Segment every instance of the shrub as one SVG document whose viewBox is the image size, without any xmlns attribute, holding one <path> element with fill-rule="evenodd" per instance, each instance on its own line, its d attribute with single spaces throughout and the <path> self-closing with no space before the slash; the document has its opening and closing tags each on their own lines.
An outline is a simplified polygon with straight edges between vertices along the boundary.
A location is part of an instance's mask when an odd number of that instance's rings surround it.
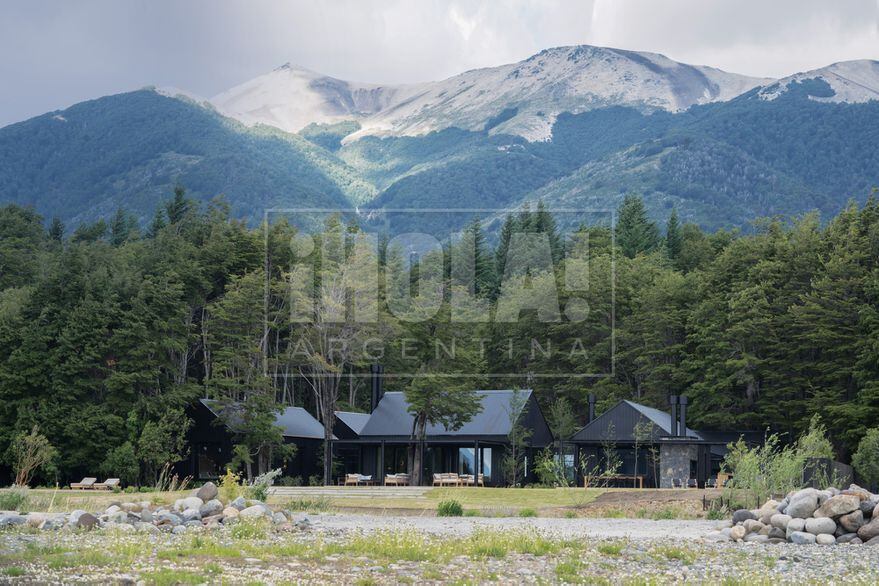
<svg viewBox="0 0 879 586">
<path fill-rule="evenodd" d="M 852 458 L 852 464 L 860 477 L 867 483 L 871 485 L 879 484 L 879 427 L 868 430 L 861 440 Z"/>
<path fill-rule="evenodd" d="M 708 520 L 723 520 L 729 515 L 726 511 L 721 508 L 713 508 L 707 511 L 706 518 Z"/>
<path fill-rule="evenodd" d="M 437 517 L 458 517 L 463 516 L 463 507 L 458 501 L 452 500 L 444 500 L 439 503 L 437 507 Z"/>
<path fill-rule="evenodd" d="M 0 510 L 21 511 L 25 506 L 28 500 L 28 493 L 26 488 L 22 487 L 15 487 L 13 489 L 0 493 Z"/>
<path fill-rule="evenodd" d="M 240 476 L 229 469 L 227 469 L 225 474 L 220 479 L 219 491 L 222 498 L 225 502 L 229 502 L 237 498 L 242 495 L 243 489 L 240 483 Z"/>
<path fill-rule="evenodd" d="M 13 439 L 8 452 L 15 476 L 15 486 L 28 486 L 35 473 L 39 470 L 47 471 L 52 468 L 57 455 L 57 451 L 45 436 L 39 433 L 38 427 L 34 426 L 29 434 L 21 433 Z"/>
<path fill-rule="evenodd" d="M 293 487 L 297 487 L 302 486 L 302 476 L 282 476 L 276 480 L 275 484 L 278 486 Z"/>
<path fill-rule="evenodd" d="M 100 468 L 100 470 L 105 476 L 119 478 L 124 484 L 129 486 L 137 483 L 140 470 L 134 447 L 131 442 L 126 442 L 110 450 Z"/>
<path fill-rule="evenodd" d="M 523 508 L 518 512 L 518 516 L 526 518 L 531 517 L 538 517 L 537 512 L 532 508 Z"/>
<path fill-rule="evenodd" d="M 248 495 L 253 499 L 261 501 L 267 501 L 269 488 L 273 485 L 274 479 L 280 475 L 282 471 L 280 469 L 271 470 L 256 477 L 251 485 L 248 489 Z"/>
</svg>

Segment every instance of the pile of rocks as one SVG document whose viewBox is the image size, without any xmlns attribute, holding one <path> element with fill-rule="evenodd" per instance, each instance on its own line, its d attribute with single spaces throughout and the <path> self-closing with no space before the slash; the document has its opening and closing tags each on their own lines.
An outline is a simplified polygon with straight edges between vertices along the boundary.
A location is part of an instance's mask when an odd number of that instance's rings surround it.
<svg viewBox="0 0 879 586">
<path fill-rule="evenodd" d="M 274 511 L 261 501 L 239 497 L 225 504 L 219 498 L 219 492 L 216 486 L 209 482 L 193 492 L 191 496 L 178 500 L 170 507 L 152 505 L 149 501 L 114 503 L 101 513 L 78 510 L 68 513 L 0 513 L 0 527 L 21 525 L 47 530 L 76 529 L 113 529 L 123 531 L 163 532 L 182 533 L 190 529 L 214 529 L 233 524 L 241 520 L 266 521 L 279 531 L 303 530 L 309 528 L 309 520 L 304 514 L 297 515 L 289 511 Z"/>
<path fill-rule="evenodd" d="M 879 545 L 879 496 L 853 484 L 848 489 L 842 490 L 831 488 L 820 490 L 809 488 L 791 492 L 781 501 L 769 500 L 760 509 L 752 510 L 743 509 L 735 511 L 729 525 L 709 534 L 706 538 L 712 541 L 737 541 L 765 543 L 823 544 L 856 544 Z"/>
</svg>

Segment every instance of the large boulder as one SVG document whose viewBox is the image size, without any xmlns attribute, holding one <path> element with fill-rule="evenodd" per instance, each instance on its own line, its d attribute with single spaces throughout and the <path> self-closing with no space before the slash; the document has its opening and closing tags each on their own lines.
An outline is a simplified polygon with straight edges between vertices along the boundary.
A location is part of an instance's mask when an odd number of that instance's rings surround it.
<svg viewBox="0 0 879 586">
<path fill-rule="evenodd" d="M 770 520 L 770 524 L 774 527 L 782 530 L 786 530 L 788 524 L 791 520 L 791 516 L 781 513 L 777 513 L 772 516 Z"/>
<path fill-rule="evenodd" d="M 789 539 L 792 543 L 801 545 L 806 544 L 812 544 L 816 543 L 816 536 L 813 534 L 799 531 L 795 531 L 789 535 Z"/>
<path fill-rule="evenodd" d="M 865 524 L 864 516 L 860 509 L 844 515 L 839 518 L 839 525 L 848 532 L 855 533 Z"/>
<path fill-rule="evenodd" d="M 755 519 L 747 519 L 742 523 L 747 533 L 758 533 L 766 526 L 759 521 Z"/>
<path fill-rule="evenodd" d="M 876 536 L 867 541 L 864 542 L 864 545 L 873 546 L 879 546 L 879 536 Z"/>
<path fill-rule="evenodd" d="M 832 545 L 836 543 L 836 539 L 833 535 L 825 534 L 818 534 L 816 537 L 816 543 L 820 545 Z"/>
<path fill-rule="evenodd" d="M 814 517 L 819 518 L 825 517 L 832 518 L 850 513 L 859 509 L 861 499 L 856 495 L 841 494 L 827 499 L 814 513 Z"/>
<path fill-rule="evenodd" d="M 786 534 L 789 540 L 792 533 L 797 532 L 803 532 L 805 528 L 805 520 L 800 518 L 792 518 L 789 522 L 786 528 Z"/>
<path fill-rule="evenodd" d="M 195 520 L 200 520 L 202 516 L 201 515 L 199 509 L 194 508 L 190 508 L 183 511 L 181 516 L 183 523 Z"/>
<path fill-rule="evenodd" d="M 204 503 L 204 500 L 197 496 L 193 496 L 182 499 L 180 511 L 184 511 L 188 509 L 194 509 L 198 510 Z"/>
<path fill-rule="evenodd" d="M 224 509 L 223 505 L 221 501 L 216 499 L 213 499 L 206 502 L 200 507 L 199 511 L 202 518 L 213 516 L 219 514 Z"/>
<path fill-rule="evenodd" d="M 816 489 L 806 488 L 791 495 L 789 503 L 785 511 L 786 514 L 794 518 L 806 519 L 812 516 L 814 512 L 818 507 L 818 495 Z"/>
<path fill-rule="evenodd" d="M 732 520 L 734 524 L 742 523 L 747 520 L 751 520 L 757 518 L 752 511 L 745 509 L 738 509 L 733 514 Z"/>
<path fill-rule="evenodd" d="M 817 535 L 824 534 L 833 535 L 835 532 L 837 527 L 835 522 L 831 519 L 826 517 L 821 518 L 811 518 L 805 520 L 805 531 Z"/>
<path fill-rule="evenodd" d="M 267 508 L 263 505 L 254 505 L 244 509 L 239 512 L 239 517 L 243 519 L 253 519 L 262 517 L 267 514 Z"/>
<path fill-rule="evenodd" d="M 871 498 L 871 493 L 865 489 L 855 484 L 851 484 L 849 488 L 841 491 L 842 494 L 849 495 L 853 495 L 858 496 L 860 501 L 867 500 Z"/>
<path fill-rule="evenodd" d="M 730 531 L 729 537 L 734 541 L 740 541 L 745 537 L 746 533 L 745 527 L 741 525 L 737 525 L 732 527 Z"/>
<path fill-rule="evenodd" d="M 0 513 L 0 528 L 14 526 L 18 526 L 23 525 L 27 523 L 27 517 L 16 513 Z"/>
<path fill-rule="evenodd" d="M 225 520 L 237 518 L 239 515 L 239 510 L 234 507 L 230 506 L 223 509 L 222 513 Z"/>
<path fill-rule="evenodd" d="M 98 519 L 90 513 L 86 512 L 77 516 L 75 522 L 71 522 L 71 526 L 75 528 L 84 529 L 91 529 L 98 525 Z"/>
<path fill-rule="evenodd" d="M 786 534 L 785 530 L 777 527 L 772 527 L 769 532 L 767 536 L 771 539 L 777 539 L 786 540 Z"/>
<path fill-rule="evenodd" d="M 843 544 L 851 542 L 853 539 L 857 538 L 857 533 L 846 533 L 836 538 L 836 544 Z"/>
<path fill-rule="evenodd" d="M 879 517 L 871 519 L 871 521 L 860 528 L 857 533 L 860 539 L 865 542 L 879 535 Z"/>
<path fill-rule="evenodd" d="M 204 502 L 206 502 L 217 498 L 218 494 L 218 489 L 216 485 L 212 482 L 208 482 L 201 486 L 196 493 L 196 496 Z"/>
<path fill-rule="evenodd" d="M 747 542 L 760 543 L 767 543 L 769 539 L 768 536 L 755 533 L 751 533 L 745 537 L 743 541 Z"/>
</svg>

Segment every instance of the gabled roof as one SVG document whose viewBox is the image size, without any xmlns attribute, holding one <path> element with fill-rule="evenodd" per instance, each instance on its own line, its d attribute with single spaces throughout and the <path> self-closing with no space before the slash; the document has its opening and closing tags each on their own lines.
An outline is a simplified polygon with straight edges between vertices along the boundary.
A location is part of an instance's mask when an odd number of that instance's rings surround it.
<svg viewBox="0 0 879 586">
<path fill-rule="evenodd" d="M 672 432 L 672 420 L 671 415 L 660 410 L 626 400 L 622 400 L 613 407 L 603 413 L 576 433 L 571 439 L 575 442 L 579 441 L 594 442 L 609 440 L 623 442 L 634 442 L 634 430 L 639 421 L 648 421 L 653 424 L 652 439 L 656 441 L 663 436 L 670 436 Z M 702 439 L 698 432 L 688 427 L 686 437 L 698 440 Z M 608 437 L 608 431 L 611 426 L 614 432 L 612 437 Z"/>
<path fill-rule="evenodd" d="M 360 434 L 370 418 L 370 414 L 366 413 L 340 411 L 336 411 L 336 417 L 346 425 L 356 434 Z"/>
<path fill-rule="evenodd" d="M 440 425 L 428 425 L 427 436 L 464 437 L 491 436 L 496 437 L 505 437 L 509 435 L 514 417 L 509 412 L 511 400 L 516 390 L 478 390 L 474 392 L 481 398 L 482 410 L 458 430 L 448 431 Z M 413 417 L 408 411 L 408 404 L 402 392 L 386 392 L 360 433 L 360 437 L 410 437 L 413 430 Z M 528 405 L 532 394 L 532 390 L 521 390 L 523 408 Z"/>
<path fill-rule="evenodd" d="M 282 429 L 282 433 L 285 438 L 316 439 L 324 439 L 324 430 L 322 424 L 303 408 L 299 407 L 287 407 L 276 416 L 275 424 Z M 223 407 L 221 402 L 208 399 L 199 400 L 215 417 L 220 417 Z M 227 420 L 227 426 L 236 424 L 234 415 Z M 234 408 L 234 403 L 229 407 Z"/>
</svg>

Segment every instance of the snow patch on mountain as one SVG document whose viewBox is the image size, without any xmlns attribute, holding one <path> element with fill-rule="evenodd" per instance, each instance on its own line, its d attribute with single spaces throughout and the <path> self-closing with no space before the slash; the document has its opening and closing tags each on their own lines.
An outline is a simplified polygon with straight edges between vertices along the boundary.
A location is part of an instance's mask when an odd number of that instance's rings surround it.
<svg viewBox="0 0 879 586">
<path fill-rule="evenodd" d="M 418 135 L 449 127 L 519 135 L 532 140 L 549 140 L 554 119 L 562 112 L 576 113 L 605 106 L 624 105 L 647 109 L 681 110 L 697 104 L 730 99 L 770 80 L 739 75 L 712 68 L 682 64 L 658 54 L 618 50 L 584 45 L 549 49 L 518 63 L 468 71 L 442 81 L 395 86 L 353 83 L 321 75 L 308 70 L 286 65 L 216 96 L 212 101 L 218 109 L 248 124 L 264 123 L 295 133 L 310 123 L 331 123 L 346 119 L 357 119 L 362 128 L 346 141 L 369 135 Z"/>
<path fill-rule="evenodd" d="M 760 91 L 759 95 L 762 100 L 774 100 L 788 91 L 793 84 L 802 83 L 808 80 L 819 79 L 827 83 L 833 91 L 833 95 L 827 96 L 810 95 L 810 99 L 823 102 L 842 103 L 861 103 L 879 99 L 879 61 L 869 60 L 856 60 L 836 63 L 826 67 L 810 71 L 800 73 L 784 78 Z"/>
</svg>

